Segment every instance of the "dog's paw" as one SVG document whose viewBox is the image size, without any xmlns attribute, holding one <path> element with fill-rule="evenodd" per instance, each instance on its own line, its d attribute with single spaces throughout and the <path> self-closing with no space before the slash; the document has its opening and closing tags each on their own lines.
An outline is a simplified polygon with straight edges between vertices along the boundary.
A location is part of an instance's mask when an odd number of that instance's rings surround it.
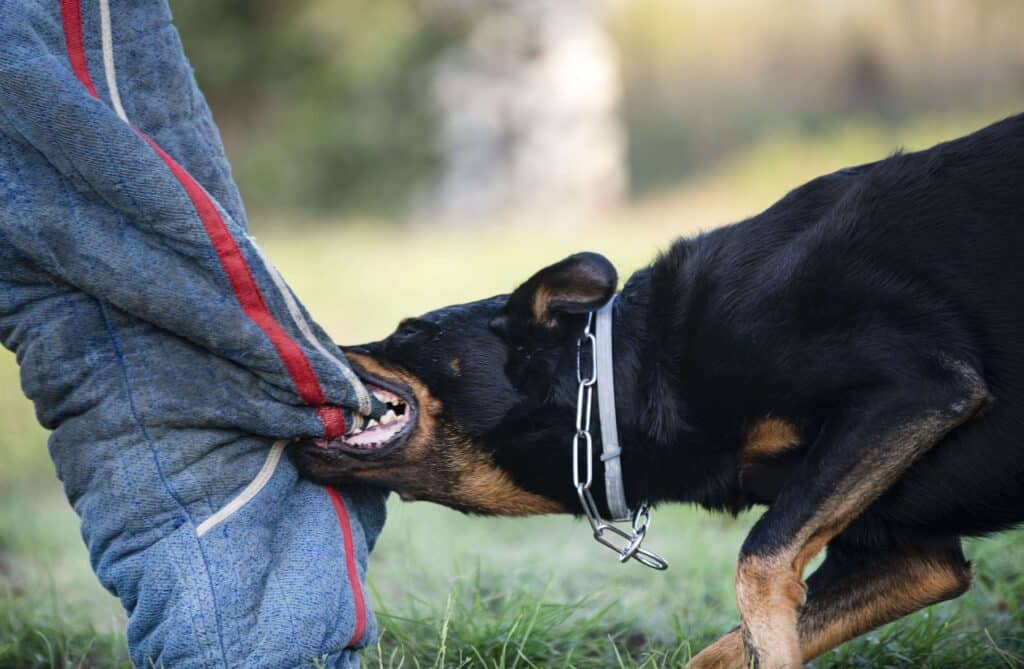
<svg viewBox="0 0 1024 669">
<path fill-rule="evenodd" d="M 718 639 L 715 643 L 703 650 L 691 659 L 687 665 L 687 669 L 744 669 L 750 665 L 746 657 L 741 630 L 738 628 Z"/>
</svg>

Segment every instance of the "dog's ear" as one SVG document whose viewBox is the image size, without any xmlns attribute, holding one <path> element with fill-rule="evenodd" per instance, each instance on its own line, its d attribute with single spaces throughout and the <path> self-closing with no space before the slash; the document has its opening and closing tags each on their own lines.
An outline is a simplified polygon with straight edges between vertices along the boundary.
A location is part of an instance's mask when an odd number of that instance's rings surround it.
<svg viewBox="0 0 1024 669">
<path fill-rule="evenodd" d="M 492 323 L 492 327 L 505 334 L 525 326 L 532 330 L 557 330 L 563 325 L 566 317 L 579 316 L 598 309 L 605 305 L 614 293 L 618 279 L 616 269 L 608 259 L 598 253 L 582 252 L 570 256 L 539 271 L 515 290 L 509 298 L 506 308 Z"/>
</svg>

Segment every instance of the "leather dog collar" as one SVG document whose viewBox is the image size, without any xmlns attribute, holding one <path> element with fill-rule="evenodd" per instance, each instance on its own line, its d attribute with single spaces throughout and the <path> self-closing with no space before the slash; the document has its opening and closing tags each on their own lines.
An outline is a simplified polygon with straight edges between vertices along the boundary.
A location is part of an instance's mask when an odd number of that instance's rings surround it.
<svg viewBox="0 0 1024 669">
<path fill-rule="evenodd" d="M 614 295 L 596 314 L 596 338 L 594 354 L 598 380 L 597 388 L 600 430 L 602 446 L 601 460 L 604 465 L 604 473 L 607 505 L 611 521 L 631 521 L 631 512 L 626 501 L 621 464 L 621 448 L 619 442 L 615 398 L 615 389 L 612 338 L 613 306 L 616 299 Z"/>
<path fill-rule="evenodd" d="M 633 559 L 656 570 L 667 569 L 667 562 L 658 554 L 641 547 L 651 522 L 650 507 L 646 501 L 640 503 L 635 510 L 630 510 L 626 504 L 620 458 L 622 450 L 619 444 L 615 403 L 612 340 L 612 321 L 613 298 L 597 312 L 590 313 L 583 333 L 577 343 L 577 375 L 578 387 L 575 431 L 572 438 L 573 484 L 596 541 L 617 553 L 621 562 Z M 602 452 L 601 459 L 604 464 L 607 506 L 611 520 L 604 522 L 590 491 L 593 478 L 593 442 L 590 430 L 594 384 L 598 386 L 599 411 L 602 439 Z M 587 343 L 591 352 L 589 373 L 584 373 L 582 351 Z M 631 522 L 630 531 L 626 531 L 613 524 L 620 521 Z"/>
</svg>

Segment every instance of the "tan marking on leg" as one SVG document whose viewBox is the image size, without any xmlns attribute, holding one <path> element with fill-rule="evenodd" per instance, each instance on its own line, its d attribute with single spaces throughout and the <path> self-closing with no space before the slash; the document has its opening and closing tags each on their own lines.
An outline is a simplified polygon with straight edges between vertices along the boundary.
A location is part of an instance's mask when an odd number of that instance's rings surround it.
<svg viewBox="0 0 1024 669">
<path fill-rule="evenodd" d="M 751 666 L 746 654 L 741 630 L 737 629 L 728 633 L 693 657 L 686 665 L 686 669 L 744 669 Z"/>
<path fill-rule="evenodd" d="M 834 493 L 825 500 L 786 546 L 769 557 L 747 558 L 738 565 L 736 586 L 738 606 L 749 652 L 755 653 L 761 669 L 777 669 L 788 666 L 801 666 L 796 623 L 799 598 L 793 595 L 803 587 L 802 576 L 806 564 L 886 490 L 913 464 L 951 430 L 972 417 L 990 398 L 983 382 L 968 366 L 955 369 L 967 392 L 964 399 L 941 409 L 936 409 L 896 429 L 886 437 L 884 442 L 865 452 L 863 458 L 836 484 Z"/>
<path fill-rule="evenodd" d="M 971 566 L 948 553 L 901 555 L 866 572 L 851 572 L 838 581 L 811 592 L 809 600 L 800 609 L 798 625 L 801 660 L 806 663 L 851 639 L 928 606 L 955 598 L 967 591 L 971 582 Z M 741 631 L 737 629 L 727 634 L 693 658 L 688 665 L 688 669 L 735 669 L 749 666 Z"/>
<path fill-rule="evenodd" d="M 767 417 L 755 423 L 748 429 L 742 451 L 741 457 L 744 464 L 758 460 L 779 455 L 799 446 L 801 442 L 799 431 L 792 423 L 778 418 Z"/>
<path fill-rule="evenodd" d="M 808 564 L 827 546 L 830 541 L 844 529 L 848 523 L 837 522 L 833 524 L 827 524 L 809 538 L 792 560 L 792 569 L 801 579 Z"/>
<path fill-rule="evenodd" d="M 802 664 L 797 624 L 799 607 L 803 605 L 807 589 L 802 579 L 805 567 L 836 536 L 903 472 L 891 463 L 866 458 L 838 487 L 847 492 L 829 498 L 808 521 L 790 544 L 770 558 L 752 556 L 741 560 L 738 566 L 736 584 L 737 604 L 748 635 L 748 651 L 756 652 L 759 667 L 765 669 L 800 668 Z M 893 439 L 893 448 L 913 446 L 914 425 L 902 432 L 906 437 Z"/>
<path fill-rule="evenodd" d="M 969 588 L 971 580 L 970 565 L 947 559 L 912 556 L 899 558 L 883 572 L 859 577 L 866 579 L 864 583 L 840 583 L 840 592 L 826 592 L 817 598 L 814 594 L 800 618 L 800 642 L 803 660 L 807 662 L 855 637 L 928 606 L 960 596 Z"/>
<path fill-rule="evenodd" d="M 798 669 L 802 665 L 797 628 L 799 609 L 806 597 L 806 587 L 797 572 L 789 565 L 757 556 L 741 558 L 737 568 L 736 583 L 737 606 L 745 623 L 745 645 L 751 646 L 750 650 L 755 652 L 760 666 L 766 669 Z"/>
</svg>

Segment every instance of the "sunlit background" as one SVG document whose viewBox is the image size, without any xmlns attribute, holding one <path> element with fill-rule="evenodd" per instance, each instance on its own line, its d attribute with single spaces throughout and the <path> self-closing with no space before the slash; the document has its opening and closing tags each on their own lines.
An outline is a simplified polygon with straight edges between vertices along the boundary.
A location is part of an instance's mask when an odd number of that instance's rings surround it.
<svg viewBox="0 0 1024 669">
<path fill-rule="evenodd" d="M 794 0 L 772 3 L 736 0 L 171 0 L 183 43 L 220 127 L 255 233 L 316 319 L 343 344 L 380 337 L 399 319 L 441 305 L 510 290 L 541 265 L 582 249 L 601 251 L 627 276 L 677 236 L 743 219 L 817 174 L 947 140 L 1024 109 L 1024 4 L 1013 0 Z M 564 666 L 609 666 L 610 658 L 665 667 L 733 624 L 732 562 L 751 516 L 734 520 L 681 509 L 658 512 L 650 543 L 674 563 L 667 575 L 621 565 L 591 542 L 583 525 L 568 519 L 485 520 L 392 500 L 390 520 L 370 564 L 375 604 L 387 614 L 385 643 L 371 657 L 370 666 L 452 666 L 480 664 L 542 666 L 571 647 L 584 649 Z M 0 369 L 0 667 L 31 666 L 105 666 L 124 661 L 120 605 L 96 584 L 30 405 L 20 394 L 13 355 L 1 354 Z M 1012 566 L 1024 540 L 1018 533 L 970 546 L 984 578 L 966 599 L 941 607 L 943 624 L 918 615 L 915 626 L 855 647 L 858 657 L 911 657 L 904 666 L 940 666 L 954 655 L 963 666 L 1011 666 L 1024 646 L 1024 586 Z M 567 605 L 565 622 L 545 608 L 543 648 L 522 637 L 532 604 Z M 917 655 L 923 640 L 953 655 Z M 965 649 L 976 645 L 982 659 L 965 665 Z M 854 654 L 823 660 L 845 667 Z"/>
</svg>

